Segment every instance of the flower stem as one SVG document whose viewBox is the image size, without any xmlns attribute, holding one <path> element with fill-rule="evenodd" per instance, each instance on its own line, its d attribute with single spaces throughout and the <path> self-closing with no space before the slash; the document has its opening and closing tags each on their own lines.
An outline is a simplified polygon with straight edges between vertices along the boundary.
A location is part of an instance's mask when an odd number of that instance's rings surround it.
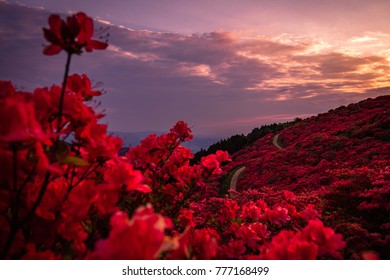
<svg viewBox="0 0 390 280">
<path fill-rule="evenodd" d="M 10 225 L 10 232 L 7 239 L 6 240 L 3 250 L 0 254 L 0 259 L 4 259 L 6 258 L 8 253 L 11 248 L 19 229 L 23 228 L 22 227 L 30 222 L 34 215 L 36 210 L 40 204 L 42 200 L 47 188 L 50 181 L 50 174 L 49 170 L 46 174 L 46 175 L 37 199 L 27 215 L 24 219 L 23 221 L 19 222 L 18 219 L 17 215 L 15 212 L 13 218 Z"/>
<path fill-rule="evenodd" d="M 43 198 L 49 184 L 51 175 L 50 171 L 47 171 L 43 182 L 41 187 L 40 191 L 36 200 L 32 206 L 28 213 L 22 222 L 22 225 L 29 223 L 33 217 L 37 208 L 38 208 Z"/>
<path fill-rule="evenodd" d="M 63 109 L 64 99 L 67 81 L 67 78 L 69 74 L 69 71 L 72 53 L 68 52 L 67 55 L 67 59 L 66 63 L 64 76 L 63 80 L 61 93 L 59 105 L 58 120 L 57 133 L 59 133 L 62 127 L 62 121 Z"/>
<path fill-rule="evenodd" d="M 10 230 L 8 237 L 6 241 L 2 252 L 0 255 L 0 259 L 5 259 L 10 249 L 16 235 L 18 228 L 18 214 L 19 202 L 20 198 L 16 195 L 18 195 L 18 190 L 17 186 L 18 182 L 18 152 L 17 147 L 13 145 L 12 147 L 13 155 L 13 178 L 14 184 L 13 188 L 14 196 L 15 196 L 12 201 L 11 207 L 11 211 Z"/>
<path fill-rule="evenodd" d="M 4 246 L 3 250 L 0 255 L 0 259 L 6 259 L 8 253 L 11 248 L 11 246 L 16 236 L 18 229 L 18 227 L 17 227 L 12 224 L 10 230 L 10 232 Z"/>
<path fill-rule="evenodd" d="M 18 151 L 16 147 L 14 146 L 12 147 L 13 157 L 13 177 L 14 191 L 16 192 L 18 188 L 17 189 L 18 181 Z"/>
</svg>

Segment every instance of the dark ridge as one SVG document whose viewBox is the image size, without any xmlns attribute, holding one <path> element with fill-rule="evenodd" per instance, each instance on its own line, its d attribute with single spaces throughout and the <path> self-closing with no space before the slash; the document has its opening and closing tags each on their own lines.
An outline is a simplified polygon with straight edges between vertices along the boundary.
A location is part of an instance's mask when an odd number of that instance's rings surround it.
<svg viewBox="0 0 390 280">
<path fill-rule="evenodd" d="M 194 155 L 193 163 L 199 162 L 202 157 L 212 154 L 219 150 L 223 150 L 228 152 L 230 154 L 236 153 L 245 147 L 251 144 L 257 140 L 265 136 L 270 133 L 276 133 L 288 127 L 301 121 L 301 118 L 296 118 L 292 121 L 283 123 L 275 123 L 268 125 L 264 125 L 260 127 L 255 128 L 249 133 L 247 135 L 241 134 L 234 135 L 228 138 L 219 141 L 213 144 L 207 149 L 202 149 Z"/>
</svg>

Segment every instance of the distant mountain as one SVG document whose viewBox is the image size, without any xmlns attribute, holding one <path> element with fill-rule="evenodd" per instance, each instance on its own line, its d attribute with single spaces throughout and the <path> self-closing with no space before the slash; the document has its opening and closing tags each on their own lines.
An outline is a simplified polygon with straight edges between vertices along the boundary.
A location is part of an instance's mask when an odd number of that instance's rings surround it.
<svg viewBox="0 0 390 280">
<path fill-rule="evenodd" d="M 157 131 L 150 131 L 130 132 L 118 132 L 114 131 L 109 133 L 115 136 L 122 138 L 123 142 L 123 146 L 127 146 L 132 147 L 137 146 L 140 142 L 142 140 L 151 134 L 155 134 L 159 135 L 164 133 L 165 132 Z"/>
<path fill-rule="evenodd" d="M 290 215 L 294 215 L 295 208 L 291 204 L 298 206 L 312 204 L 325 224 L 344 236 L 347 246 L 343 254 L 345 259 L 360 259 L 363 252 L 376 252 L 381 259 L 390 259 L 390 99 L 390 95 L 362 101 L 358 103 L 340 107 L 323 114 L 302 120 L 277 132 L 272 132 L 232 154 L 232 162 L 223 167 L 224 173 L 218 180 L 229 188 L 233 175 L 240 169 L 239 177 L 235 187 L 238 192 L 246 193 L 249 200 L 263 199 L 267 202 L 276 203 Z"/>
<path fill-rule="evenodd" d="M 160 135 L 166 133 L 162 131 L 151 131 L 129 132 L 115 132 L 109 132 L 113 135 L 122 138 L 124 142 L 123 147 L 133 147 L 139 145 L 140 141 L 147 137 L 148 135 L 153 134 Z M 194 154 L 202 149 L 206 149 L 212 144 L 219 140 L 219 138 L 205 137 L 197 137 L 196 134 L 192 140 L 184 143 L 183 146 L 189 148 Z"/>
</svg>

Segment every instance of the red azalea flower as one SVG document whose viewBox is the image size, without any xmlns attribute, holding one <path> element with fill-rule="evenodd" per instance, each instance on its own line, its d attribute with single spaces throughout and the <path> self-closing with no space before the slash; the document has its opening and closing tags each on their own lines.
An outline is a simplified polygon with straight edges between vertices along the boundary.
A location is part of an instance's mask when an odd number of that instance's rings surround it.
<svg viewBox="0 0 390 280">
<path fill-rule="evenodd" d="M 88 17 L 85 13 L 80 12 L 76 14 L 77 23 L 78 23 L 80 27 L 80 31 L 77 37 L 76 38 L 79 44 L 84 45 L 87 52 L 90 52 L 94 49 L 103 49 L 107 48 L 108 44 L 96 40 L 90 39 L 93 35 L 93 22 L 92 18 Z"/>
<path fill-rule="evenodd" d="M 318 249 L 317 245 L 309 241 L 301 240 L 291 231 L 283 230 L 279 234 L 272 238 L 271 244 L 269 246 L 264 257 L 265 259 L 274 260 L 303 260 L 316 259 L 317 257 Z"/>
<path fill-rule="evenodd" d="M 274 205 L 271 211 L 269 208 L 265 210 L 265 215 L 271 223 L 273 223 L 277 225 L 281 225 L 281 224 L 291 220 L 291 217 L 289 216 L 288 209 L 285 208 L 278 205 Z"/>
<path fill-rule="evenodd" d="M 85 74 L 80 75 L 76 74 L 72 74 L 74 75 L 69 76 L 67 81 L 67 85 L 71 91 L 75 93 L 80 99 L 84 101 L 84 100 L 88 101 L 89 100 L 94 96 L 100 96 L 102 92 L 92 90 L 90 78 Z"/>
<path fill-rule="evenodd" d="M 177 170 L 180 166 L 188 166 L 189 164 L 189 160 L 193 158 L 193 155 L 191 151 L 187 148 L 182 146 L 178 146 L 173 150 L 171 155 L 165 165 L 165 170 L 166 168 L 169 173 L 172 173 Z"/>
<path fill-rule="evenodd" d="M 240 216 L 243 220 L 247 219 L 255 221 L 259 221 L 263 216 L 263 212 L 261 208 L 257 207 L 255 203 L 251 202 L 242 207 L 242 212 Z"/>
<path fill-rule="evenodd" d="M 216 256 L 217 252 L 219 235 L 218 234 L 214 229 L 208 228 L 202 228 L 204 229 L 194 230 L 192 238 L 190 242 L 192 243 L 192 248 L 194 251 L 194 253 L 198 259 L 212 259 Z"/>
<path fill-rule="evenodd" d="M 99 259 L 154 259 L 159 257 L 161 252 L 172 249 L 178 244 L 164 235 L 165 229 L 172 228 L 173 225 L 171 220 L 155 213 L 150 205 L 146 207 L 139 207 L 131 219 L 129 220 L 126 213 L 122 212 L 118 212 L 112 216 L 110 222 L 111 226 L 111 230 L 107 239 L 98 241 L 96 245 L 95 250 L 90 256 L 90 258 Z"/>
<path fill-rule="evenodd" d="M 365 260 L 379 260 L 379 255 L 378 253 L 374 251 L 369 251 L 370 250 L 366 251 L 363 251 L 361 254 L 362 259 Z"/>
<path fill-rule="evenodd" d="M 220 150 L 218 150 L 215 155 L 216 155 L 216 158 L 219 163 L 221 163 L 227 161 L 232 161 L 228 153 L 228 152 Z"/>
<path fill-rule="evenodd" d="M 51 15 L 48 20 L 50 28 L 51 29 L 43 28 L 44 36 L 51 44 L 44 49 L 44 55 L 55 55 L 64 50 L 70 54 L 75 53 L 79 55 L 84 47 L 87 52 L 90 52 L 94 49 L 103 49 L 107 48 L 108 44 L 90 38 L 93 36 L 93 20 L 84 13 L 80 12 L 75 15 L 67 17 L 67 21 L 62 20 L 59 15 Z"/>
<path fill-rule="evenodd" d="M 168 253 L 166 258 L 172 260 L 176 260 L 191 259 L 192 249 L 190 245 L 190 241 L 192 237 L 192 229 L 191 227 L 187 227 L 185 231 L 179 236 L 177 238 L 177 247 L 173 250 L 169 252 Z"/>
<path fill-rule="evenodd" d="M 63 204 L 61 214 L 63 218 L 68 218 L 76 221 L 76 220 L 80 221 L 87 217 L 89 211 L 91 206 L 96 200 L 98 196 L 96 191 L 96 187 L 92 179 L 83 181 L 76 187 L 71 190 L 67 199 Z"/>
<path fill-rule="evenodd" d="M 191 184 L 191 182 L 196 182 L 200 180 L 201 172 L 200 168 L 197 168 L 197 166 L 188 166 L 185 165 L 180 167 L 172 174 L 173 176 L 179 183 L 184 184 Z"/>
<path fill-rule="evenodd" d="M 239 240 L 231 239 L 227 246 L 226 245 L 222 247 L 225 255 L 229 258 L 232 259 L 239 259 L 243 253 L 244 254 L 246 252 L 246 248 L 243 241 L 241 240 Z"/>
<path fill-rule="evenodd" d="M 208 171 L 212 174 L 218 174 L 222 173 L 222 168 L 221 170 L 220 165 L 214 154 L 212 154 L 201 158 L 201 166 L 202 166 Z"/>
<path fill-rule="evenodd" d="M 79 221 L 74 221 L 72 218 L 61 221 L 57 226 L 57 231 L 65 240 L 72 241 L 73 243 L 73 248 L 75 252 L 76 253 L 81 254 L 85 253 L 86 250 L 85 241 L 88 237 L 88 233 L 85 230 L 81 222 Z"/>
<path fill-rule="evenodd" d="M 251 249 L 254 251 L 255 251 L 258 246 L 258 245 L 261 240 L 255 231 L 249 226 L 245 224 L 241 225 L 236 233 L 236 236 L 241 240 Z"/>
<path fill-rule="evenodd" d="M 290 191 L 285 190 L 284 189 L 283 194 L 286 200 L 290 202 L 295 200 L 296 198 L 295 199 L 295 195 L 294 193 Z"/>
<path fill-rule="evenodd" d="M 117 157 L 119 151 L 122 146 L 122 139 L 118 137 L 110 136 L 107 135 L 107 125 L 94 123 L 88 123 L 80 130 L 76 131 L 76 137 L 86 142 L 85 143 L 84 150 L 88 152 L 89 157 L 92 159 L 98 157 L 109 158 L 113 158 Z"/>
<path fill-rule="evenodd" d="M 5 95 L 3 96 L 10 95 L 11 95 L 15 93 L 16 92 L 14 87 L 11 81 L 4 81 L 0 80 L 0 95 Z"/>
<path fill-rule="evenodd" d="M 171 184 L 167 184 L 162 187 L 162 190 L 164 194 L 165 195 L 173 197 L 176 197 L 178 193 L 176 190 L 175 186 Z"/>
<path fill-rule="evenodd" d="M 0 119 L 5 120 L 0 127 L 0 142 L 10 143 L 11 142 L 32 142 L 39 141 L 47 144 L 51 144 L 49 137 L 43 132 L 42 127 L 38 120 L 31 94 L 19 92 L 14 93 L 10 92 L 6 92 L 4 95 L 0 95 Z M 12 85 L 8 84 L 8 88 L 12 91 Z"/>
<path fill-rule="evenodd" d="M 136 190 L 141 192 L 148 193 L 152 191 L 149 186 L 143 184 L 144 179 L 142 174 L 139 170 L 134 170 L 131 164 L 124 161 L 120 159 L 116 158 L 111 160 L 107 162 L 104 174 L 104 178 L 107 183 L 112 185 L 114 189 L 120 189 L 124 185 L 126 185 L 126 190 L 129 191 Z"/>
<path fill-rule="evenodd" d="M 249 225 L 249 228 L 255 232 L 256 232 L 257 236 L 259 236 L 263 241 L 267 238 L 268 238 L 271 233 L 272 232 L 268 231 L 267 226 L 264 224 L 256 222 Z"/>
<path fill-rule="evenodd" d="M 172 251 L 167 255 L 167 259 L 212 259 L 216 257 L 218 247 L 217 243 L 220 238 L 218 234 L 215 230 L 209 228 L 205 228 L 197 230 L 193 230 L 191 227 L 187 227 L 183 234 L 178 237 L 178 246 Z"/>
<path fill-rule="evenodd" d="M 316 219 L 317 217 L 321 217 L 321 216 L 315 209 L 313 204 L 308 204 L 306 208 L 303 212 L 303 218 L 304 218 L 308 221 Z"/>
<path fill-rule="evenodd" d="M 320 256 L 328 254 L 336 258 L 341 258 L 341 254 L 337 252 L 345 247 L 346 243 L 342 239 L 342 234 L 336 234 L 331 228 L 325 227 L 321 221 L 317 220 L 311 220 L 307 226 L 303 230 L 300 234 L 302 234 L 302 239 L 312 242 L 318 245 L 318 253 Z"/>
<path fill-rule="evenodd" d="M 95 205 L 97 212 L 103 215 L 110 214 L 111 214 L 117 211 L 118 211 L 119 207 L 117 205 L 120 198 L 120 190 L 117 189 L 112 187 L 112 185 L 105 184 L 101 184 L 97 186 L 98 191 L 98 195 L 95 202 L 94 207 Z"/>
<path fill-rule="evenodd" d="M 185 141 L 190 140 L 193 138 L 192 131 L 184 121 L 180 121 L 175 124 L 175 125 L 170 131 L 176 135 L 181 141 Z"/>
<path fill-rule="evenodd" d="M 86 91 L 86 89 L 80 88 L 73 84 L 74 79 L 67 81 L 72 81 L 69 86 L 64 98 L 62 123 L 71 122 L 72 126 L 67 126 L 67 129 L 74 130 L 77 136 L 90 126 L 93 126 L 98 118 L 93 109 L 82 102 L 83 98 L 85 101 L 91 93 Z M 61 91 L 61 87 L 54 85 L 50 88 L 38 88 L 34 90 L 33 97 L 37 119 L 43 124 L 46 131 L 48 134 L 52 129 L 52 124 L 50 123 L 54 116 L 58 114 L 58 103 L 60 99 Z M 86 138 L 90 138 L 90 131 L 85 131 Z M 73 92 L 73 89 L 78 89 L 79 92 Z M 57 120 L 54 120 L 54 125 L 56 125 Z M 92 132 L 96 131 L 92 128 Z M 84 91 L 84 93 L 80 92 Z"/>
<path fill-rule="evenodd" d="M 56 212 L 61 205 L 67 190 L 67 183 L 63 177 L 61 177 L 49 183 L 45 195 L 43 198 L 41 203 L 35 212 L 35 215 L 42 218 L 46 220 L 55 220 L 55 216 Z M 40 189 L 39 187 L 42 182 L 38 181 L 34 185 L 30 185 L 31 187 L 27 189 L 27 202 L 29 209 L 34 204 L 39 194 Z"/>
<path fill-rule="evenodd" d="M 181 209 L 180 212 L 178 219 L 178 220 L 184 228 L 185 227 L 194 227 L 195 225 L 193 214 L 191 210 L 185 209 Z"/>
<path fill-rule="evenodd" d="M 241 208 L 235 200 L 226 198 L 222 200 L 223 205 L 220 208 L 218 212 L 219 213 L 218 217 L 218 221 L 222 224 L 223 224 L 228 220 L 230 219 L 233 220 L 236 218 L 238 210 Z"/>
</svg>

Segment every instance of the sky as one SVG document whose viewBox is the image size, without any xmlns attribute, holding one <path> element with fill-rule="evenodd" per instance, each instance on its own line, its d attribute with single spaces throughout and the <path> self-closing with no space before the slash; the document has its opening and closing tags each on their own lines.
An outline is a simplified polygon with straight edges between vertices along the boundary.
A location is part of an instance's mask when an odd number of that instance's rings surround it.
<svg viewBox="0 0 390 280">
<path fill-rule="evenodd" d="M 48 15 L 54 13 L 66 14 L 83 11 L 96 20 L 95 27 L 104 27 L 103 35 L 109 34 L 109 46 L 107 50 L 84 54 L 72 60 L 71 73 L 86 73 L 97 84 L 101 83 L 105 94 L 98 99 L 105 110 L 106 116 L 104 120 L 112 131 L 164 131 L 180 120 L 186 121 L 191 127 L 196 136 L 214 136 L 227 137 L 237 133 L 247 133 L 260 125 L 292 120 L 297 117 L 307 117 L 371 97 L 390 94 L 390 1 L 384 0 L 203 0 L 192 1 L 167 0 L 153 1 L 143 0 L 77 1 L 30 0 L 0 1 L 0 79 L 11 80 L 20 88 L 28 90 L 61 82 L 66 54 L 50 57 L 42 55 L 42 47 L 46 44 L 42 35 L 42 27 L 46 27 Z"/>
</svg>

